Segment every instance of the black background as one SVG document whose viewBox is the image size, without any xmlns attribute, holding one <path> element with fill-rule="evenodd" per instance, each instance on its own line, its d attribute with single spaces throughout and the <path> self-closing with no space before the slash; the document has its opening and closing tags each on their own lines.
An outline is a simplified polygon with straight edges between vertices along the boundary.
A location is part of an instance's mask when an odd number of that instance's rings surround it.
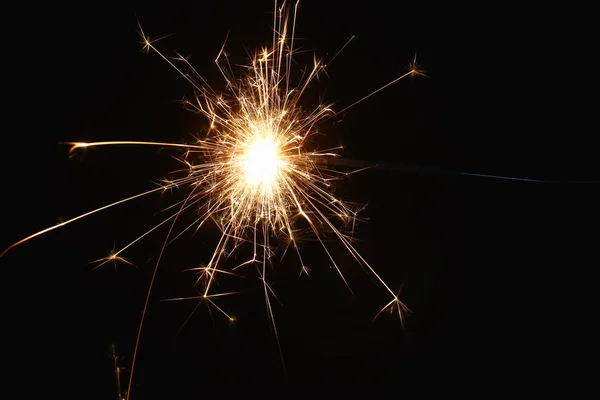
<svg viewBox="0 0 600 400">
<path fill-rule="evenodd" d="M 593 330 L 595 307 L 594 272 L 598 265 L 597 186 L 522 182 L 372 170 L 343 181 L 337 190 L 344 198 L 368 204 L 356 233 L 359 251 L 396 291 L 403 283 L 402 299 L 413 310 L 403 330 L 397 318 L 386 313 L 372 323 L 372 318 L 389 299 L 384 290 L 339 247 L 333 251 L 355 294 L 351 295 L 316 243 L 307 242 L 303 250 L 314 279 L 298 278 L 299 264 L 290 254 L 276 265 L 271 282 L 283 305 L 273 303 L 285 369 L 258 289 L 219 302 L 238 319 L 234 325 L 202 306 L 180 331 L 196 302 L 160 302 L 167 298 L 193 295 L 193 274 L 181 271 L 207 260 L 216 235 L 214 227 L 183 237 L 167 250 L 152 295 L 137 360 L 132 399 L 196 398 L 209 393 L 226 397 L 235 390 L 271 396 L 276 388 L 332 387 L 337 390 L 362 385 L 383 396 L 408 388 L 495 392 L 522 387 L 540 390 L 575 389 L 592 380 L 592 369 L 585 366 L 596 351 Z M 307 108 L 324 99 L 341 109 L 405 72 L 415 53 L 430 78 L 405 79 L 322 126 L 325 142 L 342 145 L 347 158 L 471 172 L 550 179 L 598 179 L 593 137 L 594 125 L 582 123 L 591 107 L 580 100 L 591 86 L 582 83 L 586 65 L 575 67 L 572 55 L 586 56 L 563 32 L 574 24 L 585 33 L 577 17 L 509 8 L 445 7 L 428 4 L 321 2 L 300 3 L 296 44 L 326 59 L 336 53 L 351 35 L 357 35 L 305 97 Z M 56 142 L 119 140 L 186 141 L 206 127 L 206 120 L 185 110 L 177 100 L 194 92 L 157 54 L 142 54 L 136 17 L 151 38 L 176 33 L 156 45 L 168 56 L 179 50 L 218 89 L 225 87 L 213 62 L 229 30 L 228 53 L 241 64 L 248 53 L 271 39 L 271 2 L 204 1 L 191 4 L 114 5 L 90 2 L 82 6 L 46 6 L 7 12 L 4 56 L 5 118 L 2 142 L 2 247 L 64 219 L 145 190 L 177 165 L 166 149 L 127 147 L 91 149 L 69 159 L 68 148 Z M 156 213 L 170 203 L 170 196 L 151 196 L 90 217 L 19 246 L 0 260 L 0 287 L 3 339 L 3 391 L 35 399 L 37 391 L 64 398 L 117 398 L 109 346 L 116 343 L 124 368 L 131 365 L 137 328 L 152 269 L 166 231 L 159 231 L 124 254 L 136 267 L 121 265 L 91 271 L 89 262 L 130 241 L 161 220 Z M 313 61 L 311 52 L 298 56 L 298 68 Z"/>
</svg>

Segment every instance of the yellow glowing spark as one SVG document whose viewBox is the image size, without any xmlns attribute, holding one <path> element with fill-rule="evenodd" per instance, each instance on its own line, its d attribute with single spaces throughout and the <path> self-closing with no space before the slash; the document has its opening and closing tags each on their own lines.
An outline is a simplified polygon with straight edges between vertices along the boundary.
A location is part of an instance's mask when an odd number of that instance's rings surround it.
<svg viewBox="0 0 600 400">
<path fill-rule="evenodd" d="M 300 273 L 308 275 L 310 270 L 303 261 L 298 242 L 298 221 L 304 221 L 316 237 L 332 265 L 347 284 L 323 239 L 324 231 L 331 231 L 357 262 L 369 270 L 390 295 L 390 300 L 377 315 L 385 310 L 397 311 L 402 323 L 408 308 L 399 300 L 398 296 L 358 252 L 349 239 L 334 223 L 332 216 L 353 225 L 357 211 L 331 193 L 331 181 L 347 173 L 338 173 L 320 161 L 337 155 L 335 149 L 315 150 L 312 140 L 318 125 L 336 114 L 328 104 L 321 104 L 309 111 L 302 107 L 300 101 L 307 87 L 326 67 L 316 58 L 312 69 L 298 77 L 292 70 L 297 3 L 289 26 L 290 8 L 275 2 L 273 44 L 257 51 L 242 75 L 235 75 L 222 47 L 215 62 L 227 85 L 226 93 L 216 92 L 183 57 L 169 58 L 160 53 L 155 46 L 156 40 L 150 40 L 140 27 L 143 50 L 155 52 L 187 80 L 195 90 L 194 99 L 183 101 L 186 108 L 205 116 L 211 128 L 193 144 L 124 141 L 85 143 L 81 142 L 69 143 L 71 152 L 81 149 L 110 145 L 143 145 L 180 148 L 185 151 L 181 159 L 186 168 L 172 173 L 162 186 L 91 211 L 29 236 L 12 245 L 1 254 L 35 237 L 110 207 L 156 192 L 163 192 L 170 189 L 187 188 L 188 192 L 184 200 L 167 209 L 173 212 L 157 225 L 117 251 L 98 261 L 101 265 L 107 262 L 126 261 L 120 254 L 160 226 L 169 223 L 170 228 L 155 266 L 138 333 L 127 394 L 129 398 L 134 367 L 142 327 L 150 293 L 163 252 L 167 245 L 192 227 L 197 229 L 214 220 L 222 232 L 211 258 L 200 268 L 197 283 L 201 288 L 198 298 L 222 312 L 231 321 L 235 320 L 215 303 L 215 298 L 229 293 L 214 293 L 213 284 L 218 274 L 236 275 L 232 271 L 253 265 L 257 267 L 264 290 L 267 312 L 274 325 L 270 299 L 273 293 L 266 279 L 268 263 L 273 252 L 272 241 L 278 240 L 289 244 L 299 259 Z M 234 250 L 247 241 L 254 249 L 252 258 L 231 268 L 224 262 Z M 356 101 L 341 111 L 345 111 L 407 76 L 423 74 L 416 68 L 416 58 L 411 65 L 411 70 Z M 198 211 L 193 223 L 175 232 L 176 223 L 181 213 L 193 207 Z"/>
</svg>

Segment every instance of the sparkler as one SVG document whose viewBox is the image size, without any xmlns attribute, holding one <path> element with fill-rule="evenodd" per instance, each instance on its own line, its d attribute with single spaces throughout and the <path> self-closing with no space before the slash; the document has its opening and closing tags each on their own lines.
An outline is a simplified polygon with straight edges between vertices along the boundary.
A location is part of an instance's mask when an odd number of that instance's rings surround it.
<svg viewBox="0 0 600 400">
<path fill-rule="evenodd" d="M 216 248 L 207 263 L 197 268 L 200 299 L 218 310 L 230 320 L 235 319 L 217 305 L 216 297 L 231 294 L 215 292 L 214 283 L 217 276 L 238 274 L 246 268 L 256 267 L 262 284 L 269 318 L 275 328 L 270 299 L 273 293 L 267 282 L 267 266 L 274 252 L 273 242 L 284 242 L 297 256 L 301 273 L 310 273 L 303 260 L 297 238 L 301 224 L 308 226 L 320 244 L 329 261 L 343 280 L 348 285 L 324 240 L 324 233 L 332 233 L 359 264 L 365 267 L 390 295 L 390 300 L 375 317 L 384 311 L 397 312 L 402 324 L 408 308 L 391 288 L 359 253 L 353 245 L 351 237 L 333 222 L 338 219 L 343 224 L 354 224 L 358 212 L 346 202 L 335 197 L 331 192 L 332 181 L 348 174 L 332 169 L 330 159 L 337 156 L 337 148 L 322 150 L 311 149 L 311 141 L 318 125 L 335 115 L 331 104 L 320 104 L 310 111 L 302 108 L 301 99 L 307 88 L 325 69 L 325 65 L 315 58 L 311 69 L 294 86 L 292 64 L 298 2 L 292 7 L 275 3 L 273 43 L 256 53 L 241 76 L 236 76 L 222 47 L 214 62 L 225 80 L 227 90 L 222 94 L 215 91 L 184 57 L 167 58 L 155 46 L 157 40 L 151 40 L 139 26 L 144 51 L 158 54 L 191 84 L 195 91 L 194 100 L 184 100 L 185 107 L 206 117 L 210 123 L 207 132 L 191 144 L 123 141 L 84 143 L 69 143 L 71 152 L 92 147 L 123 145 L 139 145 L 178 148 L 184 151 L 179 159 L 186 167 L 172 173 L 158 187 L 99 208 L 33 234 L 17 242 L 1 253 L 0 258 L 14 247 L 43 234 L 114 206 L 152 194 L 178 188 L 187 188 L 186 198 L 170 206 L 171 215 L 125 246 L 97 261 L 99 266 L 111 261 L 125 261 L 121 254 L 161 226 L 170 226 L 156 263 L 143 311 L 137 337 L 127 394 L 129 398 L 134 367 L 144 319 L 156 273 L 166 246 L 190 229 L 199 229 L 210 221 L 215 221 L 221 232 Z M 229 265 L 228 258 L 242 243 L 249 243 L 254 251 L 252 257 L 241 264 Z M 413 63 L 409 71 L 342 110 L 346 110 L 405 77 L 420 73 Z M 182 212 L 197 210 L 194 221 L 176 232 L 177 222 Z"/>
</svg>

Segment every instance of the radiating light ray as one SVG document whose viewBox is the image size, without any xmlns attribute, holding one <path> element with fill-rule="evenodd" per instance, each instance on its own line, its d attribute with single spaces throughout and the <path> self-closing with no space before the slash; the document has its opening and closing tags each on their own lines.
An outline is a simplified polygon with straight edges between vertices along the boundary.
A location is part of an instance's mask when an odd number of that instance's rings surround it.
<svg viewBox="0 0 600 400">
<path fill-rule="evenodd" d="M 141 235 L 117 251 L 113 250 L 110 252 L 109 256 L 98 260 L 92 261 L 92 263 L 100 263 L 93 268 L 96 269 L 109 262 L 121 261 L 131 265 L 133 265 L 120 255 L 120 254 L 151 233 L 168 222 L 177 218 L 177 217 L 181 212 L 186 210 L 194 205 L 202 199 L 197 199 L 188 204 L 183 206 L 179 211 L 168 217 L 161 222 L 156 225 L 152 228 L 146 231 Z M 167 245 L 173 241 L 169 241 L 166 245 Z"/>
<path fill-rule="evenodd" d="M 69 152 L 72 153 L 78 149 L 82 149 L 94 147 L 105 146 L 128 145 L 145 145 L 149 146 L 170 147 L 176 147 L 188 149 L 196 149 L 200 150 L 203 148 L 201 146 L 189 144 L 171 143 L 154 142 L 142 141 L 104 141 L 100 142 L 93 142 L 89 143 L 85 142 L 63 142 L 58 144 L 63 144 L 71 146 Z"/>
<path fill-rule="evenodd" d="M 70 219 L 66 221 L 61 222 L 56 225 L 45 229 L 28 236 L 14 243 L 7 248 L 0 254 L 0 258 L 2 257 L 12 249 L 19 245 L 24 243 L 34 238 L 51 231 L 64 226 L 81 219 L 96 213 L 107 209 L 126 202 L 139 198 L 152 193 L 165 190 L 165 187 L 160 187 L 158 188 L 152 189 L 115 202 L 98 208 Z"/>
<path fill-rule="evenodd" d="M 130 372 L 127 391 L 127 400 L 130 398 L 131 390 L 137 357 L 141 335 L 148 306 L 154 283 L 156 279 L 157 272 L 170 236 L 177 220 L 180 215 L 179 211 L 175 216 L 163 243 L 154 268 L 145 300 L 138 328 Z M 186 205 L 187 200 L 193 196 L 196 188 L 193 188 L 180 208 L 183 210 Z"/>
</svg>

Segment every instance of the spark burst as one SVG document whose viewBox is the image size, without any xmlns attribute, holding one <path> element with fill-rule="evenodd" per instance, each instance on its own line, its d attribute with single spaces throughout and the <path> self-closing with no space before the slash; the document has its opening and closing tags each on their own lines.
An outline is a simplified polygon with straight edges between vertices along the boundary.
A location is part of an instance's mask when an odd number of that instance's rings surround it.
<svg viewBox="0 0 600 400">
<path fill-rule="evenodd" d="M 178 188 L 187 188 L 187 197 L 169 207 L 173 213 L 154 227 L 120 249 L 97 261 L 98 266 L 111 262 L 128 262 L 122 255 L 126 250 L 160 227 L 166 225 L 170 227 L 157 260 L 143 311 L 131 368 L 132 376 L 148 300 L 165 247 L 191 228 L 199 229 L 209 221 L 215 221 L 221 232 L 216 248 L 207 263 L 197 269 L 200 299 L 233 320 L 216 302 L 215 297 L 231 294 L 215 292 L 215 278 L 220 275 L 235 275 L 252 266 L 256 267 L 262 282 L 268 315 L 275 328 L 270 300 L 273 293 L 267 282 L 267 266 L 274 251 L 273 242 L 286 243 L 298 257 L 300 274 L 310 272 L 303 260 L 297 238 L 300 220 L 309 226 L 333 266 L 347 285 L 346 281 L 324 240 L 324 232 L 332 232 L 358 263 L 368 269 L 390 295 L 390 301 L 376 314 L 375 318 L 384 311 L 397 312 L 402 324 L 408 308 L 354 247 L 350 238 L 333 221 L 337 219 L 344 224 L 354 224 L 357 210 L 331 193 L 332 181 L 346 175 L 327 166 L 327 159 L 338 155 L 337 148 L 326 150 L 311 150 L 311 141 L 318 125 L 335 115 L 331 104 L 321 104 L 311 111 L 300 106 L 306 88 L 325 70 L 325 65 L 315 58 L 311 69 L 303 74 L 299 84 L 292 84 L 292 62 L 298 2 L 292 7 L 275 3 L 272 45 L 257 51 L 240 76 L 236 76 L 222 47 L 215 62 L 227 85 L 223 94 L 216 92 L 184 57 L 167 58 L 154 46 L 158 40 L 151 40 L 139 26 L 144 51 L 158 54 L 194 87 L 195 93 L 193 101 L 184 100 L 186 108 L 207 117 L 210 129 L 193 144 L 121 141 L 85 143 L 69 143 L 71 152 L 81 149 L 110 145 L 142 145 L 179 148 L 185 152 L 180 159 L 186 168 L 174 172 L 158 187 L 96 209 L 26 237 L 5 250 L 0 257 L 13 248 L 33 238 L 98 212 L 141 197 Z M 249 243 L 253 249 L 253 256 L 242 264 L 231 265 L 227 258 L 243 243 Z M 407 76 L 421 74 L 413 63 L 409 71 L 338 112 L 342 112 Z M 191 210 L 199 211 L 192 222 L 175 234 L 176 223 L 182 213 Z"/>
</svg>

